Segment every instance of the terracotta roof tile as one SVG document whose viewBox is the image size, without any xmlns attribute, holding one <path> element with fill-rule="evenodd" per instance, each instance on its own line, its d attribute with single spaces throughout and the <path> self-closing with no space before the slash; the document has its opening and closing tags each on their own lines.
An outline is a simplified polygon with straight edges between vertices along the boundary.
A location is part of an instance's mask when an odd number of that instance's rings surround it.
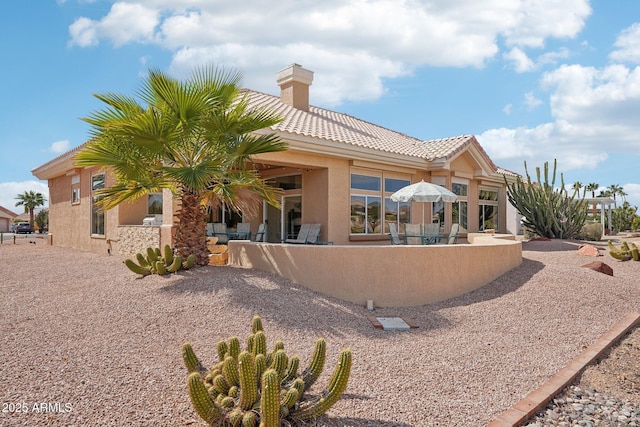
<svg viewBox="0 0 640 427">
<path fill-rule="evenodd" d="M 310 106 L 309 111 L 300 110 L 282 102 L 279 97 L 250 90 L 244 90 L 251 108 L 265 107 L 285 118 L 282 122 L 271 128 L 274 130 L 337 142 L 355 146 L 431 160 L 444 157 L 448 157 L 470 143 L 473 137 L 468 135 L 429 141 L 424 141 L 374 124 L 354 117 L 350 115 L 312 106 Z"/>
</svg>

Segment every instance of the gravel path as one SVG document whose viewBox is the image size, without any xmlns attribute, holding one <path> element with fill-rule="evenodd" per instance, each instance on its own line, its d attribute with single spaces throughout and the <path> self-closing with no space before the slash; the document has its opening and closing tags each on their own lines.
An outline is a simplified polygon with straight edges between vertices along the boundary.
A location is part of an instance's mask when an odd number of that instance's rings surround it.
<svg viewBox="0 0 640 427">
<path fill-rule="evenodd" d="M 0 352 L 0 426 L 166 426 L 203 425 L 191 407 L 185 387 L 186 373 L 181 360 L 180 345 L 188 340 L 207 365 L 215 361 L 215 343 L 234 334 L 245 339 L 253 314 L 261 315 L 269 343 L 282 338 L 290 352 L 299 354 L 302 366 L 308 362 L 316 337 L 323 336 L 327 341 L 327 370 L 317 383 L 325 386 L 341 348 L 350 347 L 355 359 L 346 395 L 316 425 L 328 426 L 482 426 L 544 382 L 627 313 L 640 310 L 639 262 L 616 262 L 607 254 L 599 259 L 614 267 L 614 278 L 579 267 L 594 260 L 577 254 L 575 242 L 525 242 L 522 265 L 480 290 L 442 303 L 412 308 L 376 309 L 375 316 L 404 316 L 421 326 L 409 332 L 386 332 L 372 328 L 366 308 L 317 294 L 271 274 L 230 267 L 206 267 L 163 277 L 137 278 L 121 264 L 123 257 L 100 255 L 47 246 L 40 240 L 19 239 L 18 245 L 0 244 L 0 325 L 2 332 Z"/>
</svg>

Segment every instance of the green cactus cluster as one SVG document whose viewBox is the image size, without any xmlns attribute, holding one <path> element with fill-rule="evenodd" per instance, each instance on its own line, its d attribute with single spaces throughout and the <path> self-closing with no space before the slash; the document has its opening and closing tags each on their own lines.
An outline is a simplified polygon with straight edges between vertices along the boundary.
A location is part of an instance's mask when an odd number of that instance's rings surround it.
<svg viewBox="0 0 640 427">
<path fill-rule="evenodd" d="M 577 194 L 576 190 L 570 197 L 566 190 L 563 175 L 560 173 L 560 186 L 556 189 L 556 170 L 557 164 L 555 160 L 551 178 L 549 178 L 549 166 L 547 161 L 544 165 L 544 181 L 541 177 L 541 169 L 536 167 L 536 174 L 537 182 L 532 181 L 525 161 L 526 181 L 518 176 L 515 183 L 509 183 L 505 176 L 504 181 L 507 186 L 507 196 L 510 203 L 524 216 L 523 225 L 529 230 L 542 237 L 568 239 L 576 236 L 580 231 L 585 223 L 587 216 L 587 202 Z"/>
<path fill-rule="evenodd" d="M 193 254 L 188 256 L 184 261 L 180 255 L 174 255 L 173 251 L 169 245 L 165 245 L 162 251 L 158 248 L 154 248 L 148 247 L 145 254 L 139 253 L 136 254 L 137 263 L 131 259 L 127 259 L 123 262 L 132 272 L 145 276 L 151 274 L 155 274 L 164 275 L 168 273 L 174 273 L 182 269 L 190 269 L 195 263 L 195 257 Z"/>
<path fill-rule="evenodd" d="M 239 338 L 234 336 L 225 341 L 220 341 L 217 346 L 218 362 L 207 371 L 196 356 L 190 343 L 184 343 L 182 347 L 183 360 L 189 373 L 187 383 L 191 401 L 198 415 L 211 426 L 248 427 L 277 427 L 319 417 L 337 402 L 347 386 L 351 367 L 351 351 L 345 348 L 340 354 L 338 362 L 328 386 L 317 396 L 308 396 L 304 394 L 320 376 L 325 364 L 326 344 L 322 337 L 317 340 L 310 364 L 305 370 L 299 371 L 300 359 L 295 355 L 289 357 L 284 350 L 284 343 L 278 340 L 269 352 L 260 316 L 254 316 L 252 323 L 252 333 L 246 338 L 246 348 L 242 351 Z"/>
<path fill-rule="evenodd" d="M 609 252 L 612 257 L 621 261 L 627 261 L 632 259 L 635 261 L 640 261 L 640 254 L 638 246 L 633 242 L 630 245 L 625 241 L 622 242 L 620 248 L 617 248 L 609 239 L 608 244 L 609 248 Z"/>
</svg>

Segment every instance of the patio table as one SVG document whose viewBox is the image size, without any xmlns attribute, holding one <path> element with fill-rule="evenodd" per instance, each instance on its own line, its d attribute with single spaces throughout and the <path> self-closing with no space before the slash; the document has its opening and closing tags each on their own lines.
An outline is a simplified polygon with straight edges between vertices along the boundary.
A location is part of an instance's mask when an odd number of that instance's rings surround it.
<svg viewBox="0 0 640 427">
<path fill-rule="evenodd" d="M 408 235 L 405 234 L 403 237 L 405 245 L 409 244 L 408 241 L 409 238 L 419 238 L 422 245 L 431 245 L 438 244 L 442 238 L 442 234 L 430 234 Z"/>
</svg>

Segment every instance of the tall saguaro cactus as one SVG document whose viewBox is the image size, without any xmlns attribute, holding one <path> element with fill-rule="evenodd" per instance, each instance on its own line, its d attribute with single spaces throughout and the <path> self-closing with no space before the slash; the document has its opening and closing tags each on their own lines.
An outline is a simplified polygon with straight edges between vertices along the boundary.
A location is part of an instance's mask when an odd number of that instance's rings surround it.
<svg viewBox="0 0 640 427">
<path fill-rule="evenodd" d="M 294 355 L 288 358 L 282 341 L 276 341 L 272 352 L 268 352 L 261 319 L 256 315 L 252 322 L 252 333 L 248 336 L 246 349 L 241 351 L 238 337 L 230 337 L 228 342 L 220 341 L 217 348 L 219 361 L 206 372 L 189 343 L 183 343 L 182 353 L 185 365 L 190 374 L 188 378 L 188 387 L 191 400 L 197 414 L 211 426 L 277 427 L 319 417 L 335 404 L 346 389 L 351 367 L 351 351 L 345 348 L 340 354 L 338 362 L 328 386 L 318 395 L 309 397 L 303 394 L 320 376 L 325 363 L 326 343 L 321 337 L 317 340 L 311 363 L 302 373 L 298 373 L 300 359 Z"/>
<path fill-rule="evenodd" d="M 541 178 L 541 168 L 536 167 L 537 182 L 532 181 L 525 161 L 526 182 L 518 176 L 516 182 L 510 184 L 504 177 L 507 188 L 507 196 L 511 204 L 524 216 L 523 223 L 526 228 L 543 237 L 552 238 L 570 238 L 579 233 L 587 218 L 587 204 L 584 198 L 579 198 L 578 192 L 574 190 L 573 194 L 569 196 L 565 188 L 563 177 L 560 173 L 560 188 L 555 188 L 557 163 L 554 159 L 554 163 L 551 181 L 549 181 L 549 166 L 547 161 L 544 165 L 544 182 Z"/>
</svg>

